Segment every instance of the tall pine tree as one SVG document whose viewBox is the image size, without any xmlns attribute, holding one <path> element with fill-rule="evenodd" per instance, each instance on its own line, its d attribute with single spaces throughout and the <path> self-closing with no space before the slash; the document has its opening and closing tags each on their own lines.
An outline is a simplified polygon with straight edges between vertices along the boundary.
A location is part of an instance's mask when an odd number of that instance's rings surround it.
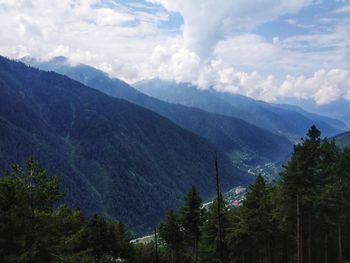
<svg viewBox="0 0 350 263">
<path fill-rule="evenodd" d="M 164 221 L 160 224 L 159 229 L 159 234 L 162 239 L 166 244 L 169 250 L 170 257 L 170 262 L 172 263 L 181 262 L 181 252 L 183 249 L 182 245 L 183 243 L 183 235 L 181 231 L 181 227 L 179 219 L 176 213 L 172 210 L 171 210 L 166 213 L 166 215 Z"/>
<path fill-rule="evenodd" d="M 194 185 L 185 197 L 183 206 L 182 206 L 180 214 L 180 220 L 184 233 L 185 240 L 187 249 L 186 249 L 189 253 L 193 263 L 198 262 L 198 245 L 200 237 L 201 232 L 200 231 L 203 221 L 204 212 L 202 208 L 202 200 Z"/>
<path fill-rule="evenodd" d="M 320 147 L 321 141 L 320 136 L 320 132 L 314 125 L 308 131 L 306 139 L 302 139 L 301 143 L 294 146 L 294 151 L 290 160 L 281 175 L 282 177 L 283 193 L 286 217 L 288 221 L 287 227 L 295 229 L 295 233 L 296 247 L 295 245 L 297 263 L 303 263 L 307 259 L 307 263 L 311 263 L 312 257 L 312 229 L 314 218 L 314 203 L 316 195 L 313 186 L 318 183 L 318 166 L 320 162 Z"/>
</svg>

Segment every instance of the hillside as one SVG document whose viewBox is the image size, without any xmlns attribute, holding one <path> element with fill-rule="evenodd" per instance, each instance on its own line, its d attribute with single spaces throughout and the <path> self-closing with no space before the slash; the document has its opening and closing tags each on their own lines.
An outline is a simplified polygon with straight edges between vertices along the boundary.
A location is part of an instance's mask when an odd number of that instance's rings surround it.
<svg viewBox="0 0 350 263">
<path fill-rule="evenodd" d="M 206 90 L 201 90 L 194 86 L 186 83 L 177 83 L 170 81 L 165 81 L 156 79 L 142 81 L 133 85 L 139 90 L 151 96 L 170 102 L 193 107 L 197 107 L 207 111 L 234 117 L 239 118 L 247 122 L 268 130 L 276 134 L 282 134 L 286 136 L 293 142 L 300 139 L 311 125 L 315 124 L 322 132 L 326 136 L 333 136 L 341 131 L 338 126 L 334 128 L 333 123 L 328 123 L 326 118 L 322 119 L 318 118 L 312 118 L 296 111 L 280 108 L 265 102 L 259 101 L 237 94 L 218 92 L 212 89 Z"/>
<path fill-rule="evenodd" d="M 71 66 L 67 63 L 67 59 L 62 57 L 57 57 L 52 60 L 45 62 L 39 62 L 35 60 L 26 58 L 24 62 L 45 70 L 53 70 L 101 91 L 114 97 L 122 98 L 151 110 L 159 114 L 168 118 L 180 126 L 189 130 L 207 139 L 219 149 L 227 154 L 235 164 L 245 169 L 270 162 L 279 162 L 288 156 L 292 149 L 292 144 L 285 138 L 236 118 L 207 112 L 206 111 L 177 104 L 168 103 L 146 95 L 138 91 L 126 83 L 118 79 L 109 77 L 106 73 L 86 65 L 81 65 Z"/>
<path fill-rule="evenodd" d="M 341 148 L 343 148 L 350 147 L 350 132 L 346 132 L 341 134 L 340 134 L 334 137 L 335 140 L 337 145 Z"/>
<path fill-rule="evenodd" d="M 176 125 L 167 119 L 143 108 L 123 100 L 113 98 L 54 72 L 46 72 L 28 67 L 23 64 L 0 57 L 0 172 L 6 171 L 9 164 L 17 161 L 23 163 L 29 155 L 36 156 L 41 164 L 48 168 L 50 173 L 60 175 L 69 204 L 81 206 L 87 214 L 100 213 L 122 220 L 137 230 L 144 229 L 158 221 L 166 209 L 177 207 L 180 203 L 182 197 L 192 184 L 196 184 L 203 195 L 208 198 L 214 193 L 213 162 L 214 147 L 204 139 Z M 249 176 L 231 165 L 229 160 L 219 152 L 221 178 L 223 187 L 227 189 L 239 184 L 246 184 L 249 180 Z"/>
<path fill-rule="evenodd" d="M 350 101 L 343 98 L 339 98 L 335 100 L 328 103 L 322 104 L 317 104 L 314 100 L 310 99 L 303 99 L 295 98 L 283 97 L 278 99 L 278 103 L 287 104 L 291 104 L 296 105 L 310 112 L 337 119 L 343 121 L 350 128 Z M 349 86 L 346 88 L 349 89 Z"/>
</svg>

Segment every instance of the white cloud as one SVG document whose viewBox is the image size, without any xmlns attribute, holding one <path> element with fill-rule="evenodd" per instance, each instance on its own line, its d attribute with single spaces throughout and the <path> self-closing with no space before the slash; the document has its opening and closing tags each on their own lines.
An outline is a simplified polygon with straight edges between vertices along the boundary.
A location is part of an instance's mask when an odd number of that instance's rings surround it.
<svg viewBox="0 0 350 263">
<path fill-rule="evenodd" d="M 295 25 L 297 23 L 296 20 L 292 19 L 286 19 L 285 22 L 291 25 Z"/>
<path fill-rule="evenodd" d="M 190 1 L 186 0 L 148 0 L 149 2 L 162 4 L 169 11 L 181 13 L 184 19 L 183 36 L 187 48 L 197 53 L 202 59 L 206 59 L 211 53 L 216 43 L 234 32 L 239 32 L 246 29 L 250 29 L 265 22 L 273 20 L 286 14 L 294 13 L 298 12 L 302 8 L 312 3 L 312 0 L 305 0 L 283 1 L 276 0 L 254 1 L 238 0 L 234 1 L 220 0 L 194 0 Z"/>
<path fill-rule="evenodd" d="M 131 82 L 147 78 L 157 77 L 196 84 L 201 88 L 212 86 L 219 90 L 234 92 L 264 100 L 274 100 L 279 96 L 288 96 L 312 98 L 319 103 L 326 103 L 339 97 L 343 97 L 350 100 L 349 81 L 350 55 L 349 53 L 350 19 L 329 11 L 332 16 L 320 18 L 319 25 L 301 25 L 296 22 L 301 20 L 288 15 L 288 19 L 284 19 L 286 14 L 295 14 L 316 1 L 310 0 L 283 1 L 279 0 L 251 1 L 241 0 L 232 1 L 222 0 L 148 0 L 161 5 L 134 3 L 127 5 L 114 1 L 98 0 L 0 0 L 0 17 L 1 23 L 0 54 L 15 58 L 27 55 L 45 59 L 59 55 L 68 56 L 72 63 L 86 63 L 102 69 L 115 76 Z M 281 17 L 281 24 L 290 23 L 309 32 L 292 36 L 274 35 L 272 39 L 254 31 L 258 26 Z M 171 12 L 178 12 L 183 16 L 184 22 L 179 32 L 158 26 L 169 19 Z M 335 10 L 336 13 L 346 12 L 347 6 Z"/>
<path fill-rule="evenodd" d="M 273 38 L 272 43 L 260 36 L 255 34 L 244 34 L 227 39 L 219 42 L 216 47 L 213 55 L 215 59 L 221 59 L 228 65 L 249 71 L 255 70 L 265 75 L 274 74 L 278 77 L 282 77 L 287 74 L 291 74 L 295 75 L 302 74 L 311 74 L 322 67 L 328 70 L 335 68 L 341 68 L 346 69 L 350 68 L 350 45 L 348 41 L 350 38 L 350 29 L 344 28 L 324 34 L 303 35 L 288 37 L 284 39 L 277 37 Z"/>
<path fill-rule="evenodd" d="M 257 72 L 253 72 L 249 73 L 237 70 L 236 68 L 230 66 L 226 66 L 222 60 L 213 60 L 204 67 L 199 70 L 200 73 L 195 81 L 191 82 L 204 88 L 212 86 L 219 91 L 236 93 L 247 96 L 267 101 L 274 101 L 281 97 L 293 97 L 305 99 L 312 99 L 319 104 L 326 104 L 339 98 L 343 98 L 350 101 L 350 70 L 334 69 L 329 70 L 321 69 L 316 71 L 309 78 L 303 75 L 295 76 L 287 75 L 281 80 L 277 79 L 274 75 L 271 74 L 265 77 Z"/>
<path fill-rule="evenodd" d="M 182 46 L 183 39 L 172 39 L 167 41 L 166 45 L 160 45 L 156 46 L 152 54 L 149 62 L 144 64 L 142 68 L 142 74 L 151 77 L 157 77 L 165 79 L 173 79 L 178 82 L 189 82 L 193 81 L 194 76 L 199 75 L 200 66 L 201 62 L 199 57 L 196 53 L 192 52 Z"/>
<path fill-rule="evenodd" d="M 334 69 L 327 71 L 322 69 L 315 72 L 313 76 L 309 78 L 305 78 L 304 76 L 294 77 L 288 75 L 285 80 L 282 84 L 279 90 L 279 95 L 281 96 L 302 98 L 303 99 L 307 99 L 311 98 L 315 100 L 318 104 L 326 104 L 335 100 L 341 97 L 348 99 L 348 95 L 350 90 L 350 72 L 345 70 L 338 69 Z"/>
<path fill-rule="evenodd" d="M 344 6 L 335 10 L 334 9 L 334 13 L 346 13 L 350 12 L 350 5 L 346 6 Z"/>
<path fill-rule="evenodd" d="M 312 99 L 319 104 L 327 104 L 339 98 L 343 98 L 350 101 L 350 72 L 346 70 L 334 69 L 327 71 L 323 69 L 316 71 L 311 77 L 307 78 L 302 75 L 295 77 L 288 74 L 283 81 L 279 81 L 272 75 L 265 77 L 256 72 L 249 73 L 241 72 L 231 67 L 232 68 L 223 68 L 218 71 L 215 88 L 220 91 L 232 92 L 267 101 L 273 101 L 281 97 L 293 97 L 305 99 Z"/>
<path fill-rule="evenodd" d="M 147 61 L 155 46 L 164 42 L 170 36 L 157 27 L 159 22 L 168 19 L 168 15 L 157 9 L 153 13 L 148 13 L 138 10 L 131 9 L 121 5 L 105 6 L 103 0 L 64 0 L 56 1 L 38 0 L 28 1 L 0 1 L 0 18 L 2 22 L 0 44 L 0 53 L 7 56 L 16 58 L 27 55 L 42 58 L 47 58 L 59 55 L 67 56 L 73 61 L 91 64 L 95 66 L 99 66 L 108 63 L 114 74 L 126 79 L 136 78 L 140 77 L 137 68 L 140 62 Z"/>
</svg>

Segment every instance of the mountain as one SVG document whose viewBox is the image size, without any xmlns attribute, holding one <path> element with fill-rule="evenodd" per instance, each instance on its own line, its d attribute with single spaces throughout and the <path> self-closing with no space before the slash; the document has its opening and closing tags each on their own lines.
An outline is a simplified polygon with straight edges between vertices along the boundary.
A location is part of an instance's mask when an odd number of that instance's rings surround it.
<svg viewBox="0 0 350 263">
<path fill-rule="evenodd" d="M 306 132 L 309 127 L 314 124 L 320 129 L 325 136 L 332 136 L 342 131 L 337 127 L 332 126 L 332 123 L 328 123 L 326 118 L 322 119 L 313 119 L 296 111 L 278 107 L 262 101 L 258 101 L 241 95 L 215 91 L 214 89 L 202 90 L 194 86 L 187 83 L 176 83 L 172 81 L 165 81 L 156 79 L 142 81 L 134 84 L 137 89 L 151 96 L 170 102 L 203 109 L 207 111 L 234 117 L 239 118 L 245 121 L 268 130 L 276 134 L 282 134 L 286 136 L 293 142 L 299 140 Z"/>
<path fill-rule="evenodd" d="M 271 104 L 279 108 L 281 108 L 299 113 L 310 119 L 320 122 L 324 122 L 329 124 L 333 127 L 340 130 L 347 130 L 348 126 L 343 121 L 322 115 L 310 112 L 309 112 L 298 106 L 289 104 L 281 104 L 275 103 L 277 104 Z"/>
<path fill-rule="evenodd" d="M 338 135 L 334 137 L 335 140 L 337 145 L 342 148 L 350 147 L 350 131 L 348 132 L 346 132 Z"/>
<path fill-rule="evenodd" d="M 151 226 L 161 218 L 166 209 L 178 207 L 184 195 L 194 183 L 206 199 L 215 193 L 213 155 L 215 149 L 208 141 L 176 125 L 167 119 L 151 111 L 123 100 L 114 98 L 54 72 L 46 72 L 0 57 L 0 170 L 1 174 L 14 162 L 23 163 L 29 155 L 35 156 L 43 166 L 47 167 L 50 173 L 59 175 L 66 194 L 66 200 L 73 206 L 81 206 L 87 214 L 100 213 L 122 220 L 130 225 L 136 232 Z M 250 182 L 249 175 L 232 166 L 231 162 L 219 151 L 218 154 L 221 183 L 224 189 Z"/>
<path fill-rule="evenodd" d="M 151 110 L 168 118 L 177 124 L 207 139 L 228 156 L 235 164 L 244 169 L 261 164 L 265 164 L 269 162 L 279 162 L 285 159 L 291 151 L 292 145 L 287 139 L 282 136 L 276 135 L 266 130 L 250 124 L 239 119 L 207 112 L 199 109 L 174 104 L 165 102 L 146 95 L 138 91 L 126 83 L 116 78 L 111 78 L 105 73 L 92 67 L 82 64 L 71 66 L 65 58 L 58 57 L 46 62 L 39 62 L 32 59 L 24 59 L 25 62 L 45 70 L 53 70 L 58 72 L 114 97 L 122 98 Z"/>
<path fill-rule="evenodd" d="M 284 97 L 278 99 L 278 103 L 285 104 L 289 104 L 298 106 L 310 112 L 337 119 L 343 121 L 350 128 L 350 101 L 341 98 L 326 104 L 317 104 L 314 100 L 308 99 L 301 99 Z"/>
</svg>

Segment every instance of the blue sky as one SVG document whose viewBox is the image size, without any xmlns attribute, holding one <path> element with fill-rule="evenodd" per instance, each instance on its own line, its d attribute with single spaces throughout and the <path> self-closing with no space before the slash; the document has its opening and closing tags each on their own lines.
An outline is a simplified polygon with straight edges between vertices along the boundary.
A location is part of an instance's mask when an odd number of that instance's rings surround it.
<svg viewBox="0 0 350 263">
<path fill-rule="evenodd" d="M 58 55 L 68 56 L 71 63 L 86 63 L 106 71 L 112 76 L 120 78 L 132 83 L 142 79 L 155 77 L 183 82 L 190 82 L 204 89 L 210 87 L 223 91 L 233 92 L 272 102 L 280 97 L 293 97 L 313 100 L 320 104 L 326 104 L 341 97 L 350 100 L 350 0 L 262 0 L 258 1 L 237 0 L 233 1 L 221 0 L 62 0 L 0 0 L 0 18 L 2 22 L 0 44 L 0 54 L 14 58 L 18 58 L 27 55 L 46 60 Z"/>
</svg>

